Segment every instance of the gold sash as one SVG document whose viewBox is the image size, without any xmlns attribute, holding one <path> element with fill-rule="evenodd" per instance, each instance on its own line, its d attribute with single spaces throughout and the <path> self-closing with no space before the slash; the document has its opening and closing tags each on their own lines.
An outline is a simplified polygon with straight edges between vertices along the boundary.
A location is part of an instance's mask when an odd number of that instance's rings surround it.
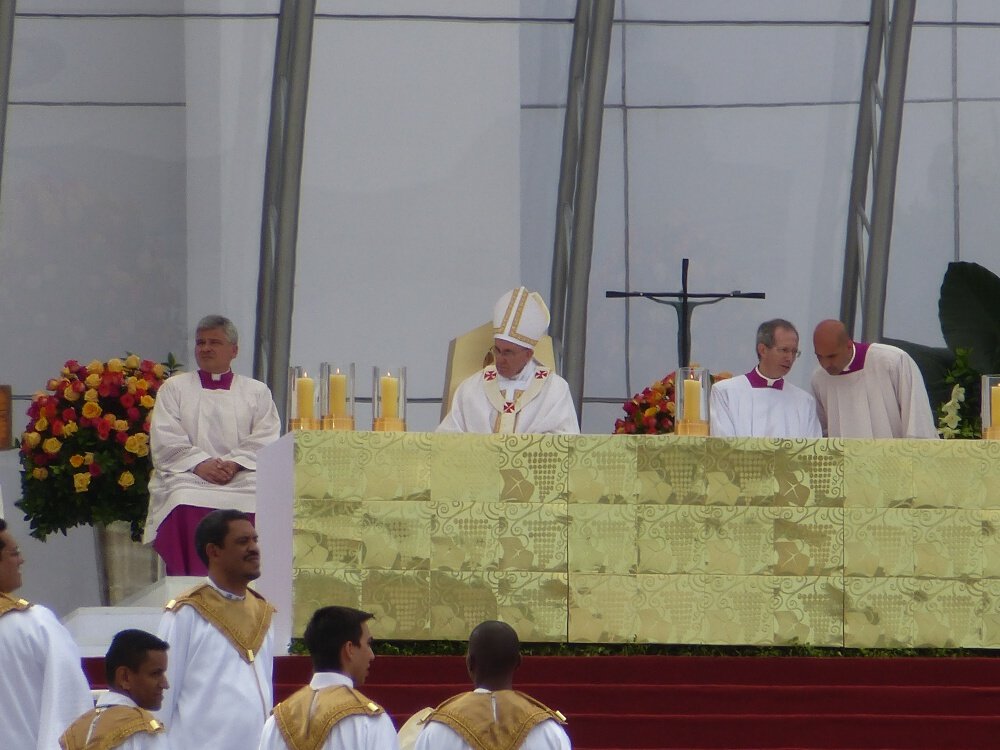
<svg viewBox="0 0 1000 750">
<path fill-rule="evenodd" d="M 250 589 L 243 600 L 228 599 L 206 582 L 187 591 L 178 598 L 167 603 L 166 610 L 172 611 L 185 605 L 191 606 L 231 642 L 245 662 L 252 664 L 263 643 L 269 628 L 274 608 L 261 595 Z"/>
<path fill-rule="evenodd" d="M 351 715 L 373 716 L 383 713 L 383 709 L 356 690 L 345 685 L 336 685 L 316 691 L 307 685 L 274 708 L 275 721 L 285 742 L 291 750 L 317 750 L 326 740 L 330 732 L 338 722 Z"/>
<path fill-rule="evenodd" d="M 73 722 L 60 738 L 60 745 L 63 750 L 112 750 L 134 735 L 143 732 L 154 734 L 165 731 L 163 726 L 150 712 L 138 707 L 119 705 L 112 705 L 91 710 Z"/>
<path fill-rule="evenodd" d="M 486 396 L 492 407 L 496 410 L 497 414 L 493 422 L 493 433 L 510 434 L 514 432 L 518 413 L 540 393 L 550 374 L 550 370 L 536 364 L 534 375 L 528 388 L 524 390 L 515 390 L 513 401 L 508 401 L 499 388 L 499 374 L 494 363 L 483 369 L 482 374 Z"/>
<path fill-rule="evenodd" d="M 548 718 L 565 725 L 565 717 L 525 694 L 514 690 L 502 690 L 490 693 L 467 692 L 453 697 L 439 705 L 426 720 L 445 724 L 461 735 L 466 742 L 478 750 L 515 750 L 521 746 L 530 730 Z M 496 721 L 493 706 L 494 699 L 496 703 Z"/>
<path fill-rule="evenodd" d="M 23 599 L 16 599 L 8 594 L 0 592 L 0 617 L 10 612 L 17 611 L 25 611 L 31 606 L 29 602 Z"/>
</svg>

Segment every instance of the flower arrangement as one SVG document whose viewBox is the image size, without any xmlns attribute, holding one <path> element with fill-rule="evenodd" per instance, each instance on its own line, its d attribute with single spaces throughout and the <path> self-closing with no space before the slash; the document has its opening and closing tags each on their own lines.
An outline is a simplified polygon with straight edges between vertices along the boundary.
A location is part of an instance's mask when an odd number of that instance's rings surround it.
<svg viewBox="0 0 1000 750">
<path fill-rule="evenodd" d="M 623 404 L 625 417 L 616 420 L 614 434 L 666 434 L 675 432 L 675 419 L 676 403 L 675 384 L 676 372 L 672 372 L 658 380 Z M 710 375 L 713 383 L 732 377 L 731 373 L 724 372 Z"/>
<path fill-rule="evenodd" d="M 148 506 L 148 482 L 152 466 L 149 450 L 149 421 L 157 390 L 179 366 L 171 354 L 166 362 L 158 364 L 131 354 L 122 359 L 117 358 L 81 365 L 75 360 L 66 361 L 59 377 L 48 380 L 45 391 L 36 392 L 27 411 L 29 422 L 19 444 L 22 473 L 22 499 L 16 503 L 30 523 L 31 535 L 43 540 L 51 533 L 83 524 L 129 522 L 133 539 L 139 541 Z"/>
</svg>

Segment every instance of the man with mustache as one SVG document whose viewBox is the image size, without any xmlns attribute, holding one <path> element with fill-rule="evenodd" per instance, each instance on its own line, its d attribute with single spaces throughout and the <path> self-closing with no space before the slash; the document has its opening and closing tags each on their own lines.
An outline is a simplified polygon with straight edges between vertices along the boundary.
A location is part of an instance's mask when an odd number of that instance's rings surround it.
<svg viewBox="0 0 1000 750">
<path fill-rule="evenodd" d="M 169 687 L 166 677 L 168 644 L 150 633 L 136 629 L 128 629 L 115 634 L 105 658 L 105 668 L 109 690 L 99 698 L 94 709 L 87 712 L 73 723 L 59 740 L 62 750 L 169 750 L 164 726 L 150 712 L 161 708 L 165 689 Z"/>
<path fill-rule="evenodd" d="M 257 534 L 246 512 L 229 509 L 213 511 L 196 526 L 194 546 L 208 569 L 208 579 L 167 604 L 157 635 L 170 644 L 172 657 L 168 675 L 172 687 L 159 714 L 167 728 L 171 747 L 188 749 L 239 750 L 256 747 L 273 703 L 272 673 L 273 667 L 273 607 L 247 585 L 260 576 L 260 553 Z"/>
</svg>

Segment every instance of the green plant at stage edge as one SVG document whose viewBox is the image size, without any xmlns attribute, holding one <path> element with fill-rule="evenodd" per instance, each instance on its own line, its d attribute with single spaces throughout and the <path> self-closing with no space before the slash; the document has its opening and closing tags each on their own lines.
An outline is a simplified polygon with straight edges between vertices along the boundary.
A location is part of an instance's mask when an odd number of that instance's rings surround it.
<svg viewBox="0 0 1000 750">
<path fill-rule="evenodd" d="M 956 648 L 871 648 L 865 649 L 804 645 L 776 646 L 736 646 L 716 645 L 623 643 L 613 644 L 553 643 L 521 643 L 522 654 L 528 656 L 683 656 L 716 657 L 838 657 L 890 658 L 921 657 L 955 658 L 964 657 L 1000 657 L 1000 651 L 988 649 Z M 386 640 L 375 642 L 375 652 L 379 655 L 406 656 L 464 656 L 467 642 L 438 640 L 418 641 Z M 301 639 L 292 639 L 290 654 L 307 655 L 308 651 Z"/>
</svg>

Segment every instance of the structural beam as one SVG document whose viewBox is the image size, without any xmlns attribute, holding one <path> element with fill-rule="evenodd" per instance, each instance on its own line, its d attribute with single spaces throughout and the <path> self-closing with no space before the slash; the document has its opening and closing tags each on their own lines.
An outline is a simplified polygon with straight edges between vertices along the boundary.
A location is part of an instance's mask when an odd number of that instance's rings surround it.
<svg viewBox="0 0 1000 750">
<path fill-rule="evenodd" d="M 2 185 L 3 165 L 5 146 L 5 141 L 12 55 L 14 23 L 16 12 L 16 0 L 0 0 L 0 185 Z"/>
</svg>

